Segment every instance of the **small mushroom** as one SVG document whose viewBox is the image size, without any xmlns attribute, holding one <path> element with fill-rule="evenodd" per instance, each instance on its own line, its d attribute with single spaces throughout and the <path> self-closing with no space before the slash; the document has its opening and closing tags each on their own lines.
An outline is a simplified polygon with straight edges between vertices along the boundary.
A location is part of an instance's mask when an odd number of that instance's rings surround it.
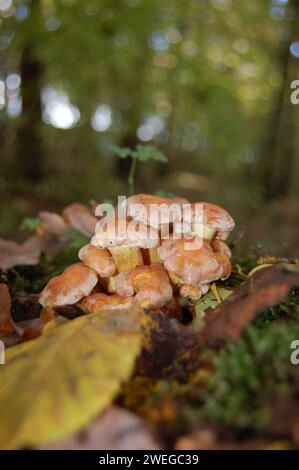
<svg viewBox="0 0 299 470">
<path fill-rule="evenodd" d="M 215 231 L 215 239 L 226 240 L 231 232 L 235 227 L 235 223 L 233 219 L 227 211 L 223 208 L 217 205 L 209 203 L 198 203 L 203 205 L 203 220 L 204 226 L 208 227 Z M 195 207 L 196 203 L 192 205 Z"/>
<path fill-rule="evenodd" d="M 80 260 L 84 262 L 84 264 L 92 268 L 98 273 L 100 277 L 108 278 L 116 273 L 116 266 L 113 260 L 111 253 L 107 249 L 103 248 L 99 248 L 88 244 L 81 248 L 78 255 Z"/>
<path fill-rule="evenodd" d="M 141 249 L 158 247 L 160 243 L 159 235 L 157 230 L 142 223 L 127 219 L 117 219 L 114 223 L 110 223 L 106 218 L 105 225 L 101 224 L 99 232 L 96 228 L 96 232 L 94 236 L 91 240 L 91 245 L 103 248 L 108 248 L 112 256 L 118 271 L 119 272 L 127 271 L 139 265 L 143 265 L 143 259 Z"/>
<path fill-rule="evenodd" d="M 127 272 L 121 273 L 115 277 L 115 282 L 116 292 L 121 295 L 130 296 L 136 295 L 135 300 L 143 308 L 150 308 L 154 309 L 162 307 L 170 301 L 173 295 L 173 291 L 166 271 L 162 265 L 158 263 L 147 266 L 139 266 Z"/>
<path fill-rule="evenodd" d="M 104 311 L 113 310 L 126 310 L 133 306 L 134 301 L 134 297 L 127 297 L 116 294 L 110 295 L 103 293 L 94 293 L 84 298 L 78 305 L 81 310 L 86 314 L 99 313 Z"/>
<path fill-rule="evenodd" d="M 209 284 L 201 284 L 194 285 L 184 284 L 180 286 L 179 291 L 180 296 L 194 301 L 199 299 L 205 294 L 209 291 Z"/>
<path fill-rule="evenodd" d="M 174 232 L 182 231 L 183 235 L 190 235 L 197 236 L 211 242 L 214 238 L 222 240 L 226 240 L 230 233 L 235 228 L 235 224 L 232 218 L 227 211 L 218 205 L 201 202 L 196 203 L 192 203 L 190 212 L 186 221 L 184 218 L 182 226 L 174 227 Z"/>
<path fill-rule="evenodd" d="M 39 299 L 40 304 L 43 306 L 47 306 L 52 307 L 57 306 L 72 305 L 76 303 L 84 297 L 89 295 L 98 282 L 98 277 L 95 271 L 82 263 L 77 263 L 67 268 L 61 275 L 53 277 L 48 283 L 41 293 Z"/>
<path fill-rule="evenodd" d="M 171 239 L 167 240 L 163 240 L 160 248 L 158 248 L 158 254 L 163 261 L 165 267 L 169 273 L 170 277 L 175 284 L 186 284 L 190 285 L 207 284 L 221 278 L 227 278 L 229 259 L 224 255 L 220 253 L 214 253 L 209 243 L 204 242 L 201 248 L 193 250 L 187 249 L 185 246 L 186 242 L 190 243 L 190 240 L 180 239 Z"/>
</svg>

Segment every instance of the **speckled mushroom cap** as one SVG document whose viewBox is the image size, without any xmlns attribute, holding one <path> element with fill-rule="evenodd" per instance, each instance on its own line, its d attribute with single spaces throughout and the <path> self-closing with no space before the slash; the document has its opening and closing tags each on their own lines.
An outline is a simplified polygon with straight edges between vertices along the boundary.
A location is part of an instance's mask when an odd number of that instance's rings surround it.
<svg viewBox="0 0 299 470">
<path fill-rule="evenodd" d="M 79 306 L 86 314 L 97 313 L 109 310 L 126 310 L 133 306 L 134 301 L 134 297 L 127 297 L 116 294 L 110 295 L 103 293 L 95 293 L 86 297 L 80 302 Z"/>
<path fill-rule="evenodd" d="M 193 285 L 209 283 L 218 279 L 227 277 L 229 259 L 222 254 L 214 252 L 209 243 L 203 242 L 202 247 L 194 250 L 186 249 L 186 242 L 190 243 L 190 240 L 176 239 L 163 240 L 161 246 L 158 250 L 159 255 L 169 273 L 174 275 L 181 284 L 188 284 Z"/>
<path fill-rule="evenodd" d="M 149 266 L 139 266 L 126 272 L 118 274 L 115 279 L 115 284 L 116 292 L 121 295 L 130 296 L 136 294 L 135 301 L 140 304 L 142 308 L 160 308 L 170 301 L 173 295 L 173 291 L 166 271 L 162 265 L 158 263 L 156 263 Z"/>
<path fill-rule="evenodd" d="M 111 254 L 107 249 L 103 248 L 99 248 L 88 244 L 81 248 L 78 255 L 80 260 L 84 262 L 84 264 L 94 269 L 99 275 L 99 276 L 103 278 L 113 276 L 116 272 L 116 266 L 114 262 L 113 258 Z"/>
<path fill-rule="evenodd" d="M 184 204 L 189 204 L 188 200 L 181 198 L 169 198 L 148 194 L 139 194 L 126 198 L 127 216 L 143 223 L 157 228 L 164 224 L 168 224 L 174 222 L 174 220 L 181 221 L 181 209 Z M 120 207 L 125 206 L 122 203 Z"/>
<path fill-rule="evenodd" d="M 77 263 L 67 268 L 61 275 L 53 277 L 48 283 L 40 294 L 39 301 L 41 305 L 51 307 L 55 306 L 72 305 L 76 303 L 85 296 L 89 295 L 97 283 L 98 279 L 97 273 L 92 269 L 82 263 Z"/>
<path fill-rule="evenodd" d="M 117 246 L 147 248 L 154 248 L 160 246 L 160 240 L 158 231 L 153 227 L 148 226 L 140 222 L 129 219 L 117 219 L 114 223 L 110 223 L 108 219 L 105 219 L 105 226 L 102 221 L 101 225 L 97 225 L 96 232 L 91 241 L 91 245 L 103 248 L 111 248 Z"/>
</svg>

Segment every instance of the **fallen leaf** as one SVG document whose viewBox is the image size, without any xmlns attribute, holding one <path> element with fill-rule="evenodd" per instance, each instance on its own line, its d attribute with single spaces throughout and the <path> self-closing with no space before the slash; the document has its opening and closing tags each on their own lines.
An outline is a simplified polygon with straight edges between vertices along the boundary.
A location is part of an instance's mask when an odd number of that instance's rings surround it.
<svg viewBox="0 0 299 470">
<path fill-rule="evenodd" d="M 233 340 L 237 340 L 244 329 L 248 324 L 258 313 L 283 301 L 291 288 L 299 285 L 299 268 L 292 265 L 278 264 L 257 271 L 243 284 L 238 288 L 209 315 L 207 315 L 207 322 L 202 333 L 206 341 L 210 344 L 215 344 L 224 339 Z"/>
<path fill-rule="evenodd" d="M 143 421 L 137 416 L 130 412 L 120 407 L 112 406 L 105 411 L 102 415 L 86 428 L 66 439 L 53 444 L 47 447 L 46 450 L 138 450 L 161 450 L 161 446 L 156 442 L 150 431 Z"/>
<path fill-rule="evenodd" d="M 0 239 L 0 269 L 6 270 L 17 265 L 34 265 L 38 263 L 42 250 L 41 237 L 34 235 L 26 240 L 24 243 L 20 244 L 16 242 L 2 239 Z"/>
<path fill-rule="evenodd" d="M 98 220 L 95 216 L 92 215 L 87 207 L 78 203 L 74 203 L 64 208 L 62 212 L 62 216 L 66 222 L 70 224 L 74 228 L 80 232 L 80 233 L 89 238 L 93 236 L 95 232 L 95 227 Z"/>
<path fill-rule="evenodd" d="M 143 348 L 141 354 L 138 359 L 136 368 L 140 375 L 148 375 L 152 377 L 158 377 L 163 374 L 163 370 L 171 365 L 175 359 L 187 351 L 192 349 L 198 342 L 198 335 L 174 318 L 170 318 L 160 313 L 153 311 L 145 311 L 143 316 L 144 334 Z"/>
<path fill-rule="evenodd" d="M 0 389 L 0 419 L 2 431 L 0 435 L 0 449 L 12 449 L 44 445 L 65 437 L 85 426 L 100 412 L 112 402 L 119 389 L 121 383 L 129 377 L 132 371 L 135 359 L 141 348 L 141 334 L 138 321 L 139 313 L 135 311 L 114 311 L 80 317 L 56 328 L 50 328 L 37 339 L 9 348 L 6 355 L 6 364 L 1 367 L 1 382 L 6 385 Z"/>
<path fill-rule="evenodd" d="M 57 235 L 61 235 L 68 227 L 68 225 L 62 217 L 58 214 L 51 212 L 43 211 L 38 214 L 43 223 L 42 227 L 48 232 Z"/>
</svg>

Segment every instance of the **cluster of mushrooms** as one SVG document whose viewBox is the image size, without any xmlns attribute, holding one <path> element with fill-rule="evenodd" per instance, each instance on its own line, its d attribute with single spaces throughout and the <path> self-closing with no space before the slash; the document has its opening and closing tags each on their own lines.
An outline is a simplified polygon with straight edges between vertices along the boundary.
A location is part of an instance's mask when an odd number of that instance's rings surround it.
<svg viewBox="0 0 299 470">
<path fill-rule="evenodd" d="M 95 232 L 89 244 L 80 249 L 79 256 L 80 262 L 70 266 L 62 274 L 51 279 L 41 293 L 39 300 L 42 306 L 56 307 L 76 304 L 84 313 L 97 313 L 109 310 L 129 309 L 134 303 L 145 309 L 158 310 L 166 307 L 176 298 L 184 298 L 190 300 L 197 300 L 208 291 L 216 280 L 229 278 L 231 272 L 230 249 L 224 242 L 235 226 L 233 219 L 224 208 L 209 203 L 191 203 L 183 198 L 167 198 L 144 194 L 139 194 L 126 199 L 126 218 L 117 220 L 113 231 L 105 221 L 105 217 L 98 222 Z M 195 211 L 198 204 L 203 208 L 203 223 L 199 230 L 195 223 L 191 227 L 191 232 L 180 237 L 174 236 L 173 220 L 166 209 L 175 203 L 179 205 L 190 204 L 191 212 Z M 126 228 L 132 221 L 138 223 L 139 227 L 150 228 L 151 238 L 140 237 L 140 231 L 129 232 L 125 239 L 116 227 Z M 164 208 L 163 221 L 153 218 L 150 208 L 153 203 Z M 186 242 L 195 241 L 201 236 L 200 248 L 186 250 Z M 133 210 L 140 203 L 145 210 L 139 213 Z M 169 237 L 162 237 L 167 225 Z"/>
</svg>

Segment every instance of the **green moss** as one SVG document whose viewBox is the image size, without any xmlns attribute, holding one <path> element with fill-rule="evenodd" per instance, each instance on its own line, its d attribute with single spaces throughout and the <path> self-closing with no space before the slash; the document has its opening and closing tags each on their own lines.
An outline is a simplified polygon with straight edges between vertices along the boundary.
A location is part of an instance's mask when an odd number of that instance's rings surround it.
<svg viewBox="0 0 299 470">
<path fill-rule="evenodd" d="M 291 350 L 290 345 L 292 341 L 299 338 L 299 322 L 290 321 L 284 324 L 270 323 L 266 329 L 251 325 L 236 344 L 230 344 L 216 355 L 213 362 L 214 371 L 212 375 L 204 398 L 203 415 L 210 420 L 227 425 L 235 429 L 242 430 L 249 429 L 257 431 L 263 431 L 269 426 L 275 410 L 272 405 L 277 399 L 294 399 L 295 389 L 294 384 L 298 383 L 299 375 L 299 368 L 290 363 Z"/>
</svg>

